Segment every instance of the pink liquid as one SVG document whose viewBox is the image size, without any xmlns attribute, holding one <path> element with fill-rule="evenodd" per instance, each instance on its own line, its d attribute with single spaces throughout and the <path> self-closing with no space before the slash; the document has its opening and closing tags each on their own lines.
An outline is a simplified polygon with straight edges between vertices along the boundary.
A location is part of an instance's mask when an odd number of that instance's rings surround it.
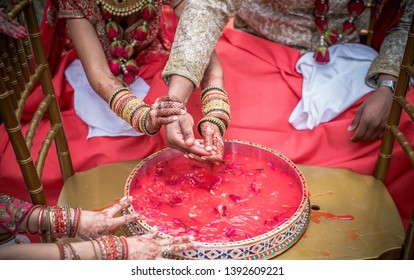
<svg viewBox="0 0 414 280">
<path fill-rule="evenodd" d="M 212 166 L 190 160 L 180 156 L 175 158 L 158 162 L 155 166 L 148 166 L 145 172 L 136 174 L 130 185 L 130 195 L 134 196 L 133 208 L 145 216 L 145 221 L 150 225 L 157 225 L 160 231 L 173 236 L 192 235 L 199 241 L 208 242 L 225 242 L 236 241 L 257 236 L 269 231 L 286 221 L 295 213 L 302 199 L 302 190 L 297 180 L 286 171 L 286 163 L 269 162 L 261 159 L 241 154 L 225 154 L 225 163 L 218 166 Z"/>
</svg>

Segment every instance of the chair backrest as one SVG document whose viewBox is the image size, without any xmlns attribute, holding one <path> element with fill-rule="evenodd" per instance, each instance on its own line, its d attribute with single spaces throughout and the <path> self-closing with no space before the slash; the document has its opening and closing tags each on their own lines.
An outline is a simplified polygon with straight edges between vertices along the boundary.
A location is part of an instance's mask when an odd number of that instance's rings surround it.
<svg viewBox="0 0 414 280">
<path fill-rule="evenodd" d="M 21 39 L 13 39 L 5 35 L 0 35 L 0 113 L 11 142 L 29 194 L 33 204 L 47 204 L 41 181 L 42 173 L 47 154 L 53 141 L 55 143 L 63 178 L 65 179 L 74 173 L 60 112 L 56 97 L 46 56 L 32 0 L 21 0 L 8 14 L 26 27 L 28 36 Z M 39 85 L 39 81 L 43 94 L 43 98 L 32 118 L 25 136 L 22 132 L 20 121 L 25 103 L 30 93 Z M 34 138 L 41 119 L 45 116 L 45 111 L 50 121 L 50 129 L 45 138 L 37 157 L 32 156 L 32 147 Z"/>
<path fill-rule="evenodd" d="M 365 6 L 366 10 L 365 14 L 368 18 L 368 25 L 364 28 L 359 31 L 359 34 L 360 42 L 369 46 L 371 45 L 372 38 L 374 26 L 375 24 L 375 11 L 377 3 L 377 0 L 367 0 L 369 1 L 365 1 Z"/>
<path fill-rule="evenodd" d="M 385 181 L 395 140 L 399 143 L 411 162 L 413 169 L 414 167 L 414 152 L 412 146 L 407 140 L 403 133 L 399 128 L 399 124 L 402 112 L 405 111 L 414 123 L 414 106 L 407 101 L 406 96 L 410 83 L 410 77 L 414 79 L 414 15 L 413 17 L 400 69 L 399 76 L 389 118 L 385 128 L 374 176 L 378 179 Z M 413 211 L 408 227 L 401 257 L 403 259 L 414 259 L 414 211 Z"/>
</svg>

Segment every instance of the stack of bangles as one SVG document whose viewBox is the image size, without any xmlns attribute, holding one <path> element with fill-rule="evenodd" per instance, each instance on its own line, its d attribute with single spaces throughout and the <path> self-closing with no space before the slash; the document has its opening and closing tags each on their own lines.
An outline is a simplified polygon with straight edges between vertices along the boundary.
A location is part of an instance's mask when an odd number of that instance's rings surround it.
<svg viewBox="0 0 414 280">
<path fill-rule="evenodd" d="M 95 260 L 128 260 L 129 255 L 127 241 L 125 237 L 121 236 L 120 237 L 112 235 L 105 235 L 100 237 L 88 240 L 91 242 L 95 257 Z M 60 258 L 62 260 L 79 260 L 81 259 L 79 255 L 74 248 L 71 243 L 65 242 L 57 242 Z"/>
<path fill-rule="evenodd" d="M 31 234 L 40 234 L 47 233 L 53 238 L 59 239 L 66 237 L 72 238 L 76 236 L 78 232 L 80 223 L 81 215 L 81 208 L 76 208 L 72 209 L 67 206 L 56 206 L 36 205 L 31 208 L 27 215 L 26 224 L 26 231 Z M 35 209 L 39 209 L 37 219 L 37 231 L 31 230 L 29 222 L 33 214 Z"/>
<path fill-rule="evenodd" d="M 204 117 L 199 121 L 197 126 L 200 134 L 201 134 L 201 130 L 200 126 L 202 123 L 207 121 L 216 124 L 219 128 L 222 136 L 224 136 L 225 132 L 228 127 L 230 120 L 231 115 L 230 112 L 230 107 L 226 91 L 220 87 L 211 86 L 204 89 L 201 93 L 200 97 L 203 105 L 202 110 Z"/>
<path fill-rule="evenodd" d="M 147 129 L 146 124 L 150 110 L 150 106 L 132 94 L 128 88 L 124 87 L 115 91 L 111 96 L 108 101 L 109 106 L 116 114 L 127 122 L 139 132 L 144 133 L 148 135 L 154 135 L 159 132 L 157 131 L 150 133 Z"/>
<path fill-rule="evenodd" d="M 73 209 L 67 206 L 57 206 L 35 205 L 28 211 L 26 222 L 26 231 L 31 234 L 37 234 L 49 233 L 50 236 L 57 239 L 65 238 L 67 237 L 72 238 L 76 236 L 78 232 L 81 218 L 81 208 L 75 208 Z M 88 240 L 91 242 L 94 251 L 95 259 L 110 260 L 124 260 L 128 259 L 128 247 L 126 238 L 122 236 L 120 237 L 112 235 L 105 235 L 100 237 Z M 56 244 L 58 246 L 61 260 L 80 260 L 80 256 L 75 250 L 71 243 L 58 241 Z M 39 209 L 37 218 L 33 219 L 37 221 L 37 232 L 30 228 L 31 223 L 28 221 L 33 220 L 32 216 L 36 209 Z M 94 246 L 96 242 L 98 246 Z"/>
</svg>

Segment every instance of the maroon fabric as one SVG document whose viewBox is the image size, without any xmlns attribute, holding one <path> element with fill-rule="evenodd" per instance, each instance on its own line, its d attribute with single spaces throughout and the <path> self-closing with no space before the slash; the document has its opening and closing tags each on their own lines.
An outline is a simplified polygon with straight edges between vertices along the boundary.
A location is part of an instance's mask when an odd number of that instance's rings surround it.
<svg viewBox="0 0 414 280">
<path fill-rule="evenodd" d="M 381 0 L 377 2 L 377 7 L 375 13 L 375 24 L 373 30 L 372 47 L 378 51 L 379 51 L 382 43 L 385 37 L 387 32 L 392 28 L 398 24 L 403 14 L 406 4 L 407 0 L 399 0 L 401 1 L 393 0 Z"/>
</svg>

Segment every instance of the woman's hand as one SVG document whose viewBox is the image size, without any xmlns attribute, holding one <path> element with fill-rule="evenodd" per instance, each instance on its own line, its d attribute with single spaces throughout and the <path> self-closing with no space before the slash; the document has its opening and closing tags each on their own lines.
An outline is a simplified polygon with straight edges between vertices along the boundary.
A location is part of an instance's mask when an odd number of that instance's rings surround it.
<svg viewBox="0 0 414 280">
<path fill-rule="evenodd" d="M 224 146 L 224 141 L 219 128 L 216 124 L 207 121 L 200 124 L 200 129 L 203 140 L 200 144 L 203 144 L 206 151 L 209 151 L 211 154 L 207 156 L 200 156 L 193 154 L 188 154 L 189 158 L 194 159 L 200 161 L 216 164 L 223 162 Z"/>
<path fill-rule="evenodd" d="M 146 124 L 146 128 L 151 134 L 155 133 L 159 131 L 162 125 L 171 123 L 177 120 L 178 116 L 186 114 L 186 109 L 184 103 L 177 98 L 173 96 L 166 96 L 159 98 L 155 101 L 153 105 L 150 106 L 150 110 Z"/>
<path fill-rule="evenodd" d="M 129 255 L 128 260 L 145 260 L 162 259 L 166 257 L 171 254 L 176 254 L 180 252 L 195 249 L 202 245 L 198 242 L 194 242 L 194 237 L 190 236 L 186 236 L 174 237 L 166 239 L 155 239 L 159 229 L 155 226 L 149 233 L 139 236 L 128 237 L 127 240 Z"/>
<path fill-rule="evenodd" d="M 108 208 L 98 212 L 82 210 L 81 215 L 81 219 L 78 234 L 82 239 L 94 238 L 113 230 L 125 224 L 133 221 L 139 219 L 140 215 L 139 213 L 130 214 L 118 217 L 114 217 L 120 210 L 124 209 L 127 205 L 131 203 L 133 199 L 130 195 L 129 197 L 123 197 L 119 202 Z"/>
<path fill-rule="evenodd" d="M 208 156 L 212 153 L 208 151 L 201 145 L 200 145 L 198 140 L 195 140 L 193 130 L 194 123 L 193 119 L 191 115 L 187 113 L 179 117 L 177 121 L 166 125 L 165 127 L 166 133 L 167 142 L 169 147 L 179 150 L 186 154 L 193 154 L 199 156 Z"/>
<path fill-rule="evenodd" d="M 0 33 L 8 36 L 14 39 L 19 39 L 24 37 L 28 35 L 27 34 L 26 29 L 22 26 L 17 21 L 13 19 L 4 12 L 4 8 L 0 8 Z"/>
</svg>

